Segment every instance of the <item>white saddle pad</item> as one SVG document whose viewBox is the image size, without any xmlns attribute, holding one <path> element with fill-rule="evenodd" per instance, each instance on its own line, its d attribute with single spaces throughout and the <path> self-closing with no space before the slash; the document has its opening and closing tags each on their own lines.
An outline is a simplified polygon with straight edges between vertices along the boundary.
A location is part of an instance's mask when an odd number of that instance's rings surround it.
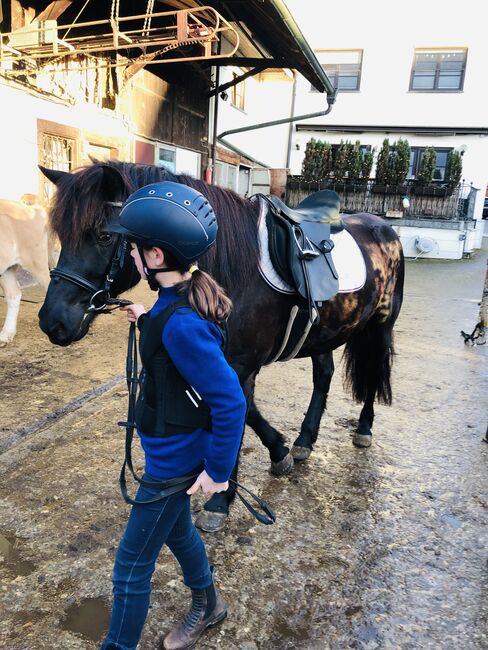
<svg viewBox="0 0 488 650">
<path fill-rule="evenodd" d="M 366 268 L 361 250 L 349 232 L 344 230 L 336 234 L 331 235 L 334 245 L 331 255 L 339 277 L 339 293 L 356 292 L 364 286 L 366 278 Z M 260 211 L 258 232 L 260 247 L 260 261 L 259 266 L 260 272 L 265 281 L 275 290 L 284 293 L 291 294 L 296 293 L 294 289 L 281 279 L 271 263 L 268 246 L 268 234 L 265 217 L 267 210 L 267 204 L 260 198 Z"/>
</svg>

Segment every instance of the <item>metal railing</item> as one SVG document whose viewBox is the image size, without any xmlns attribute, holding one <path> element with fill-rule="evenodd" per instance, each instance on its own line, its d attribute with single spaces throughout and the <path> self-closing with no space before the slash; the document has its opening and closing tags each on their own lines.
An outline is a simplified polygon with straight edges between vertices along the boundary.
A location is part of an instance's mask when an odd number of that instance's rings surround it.
<svg viewBox="0 0 488 650">
<path fill-rule="evenodd" d="M 300 176 L 287 176 L 286 201 L 290 207 L 295 207 L 305 198 L 314 192 L 326 189 L 334 190 L 339 194 L 341 202 L 341 212 L 346 213 L 366 212 L 383 216 L 400 216 L 404 218 L 417 218 L 470 221 L 474 219 L 474 211 L 477 189 L 467 184 L 460 184 L 453 189 L 441 184 L 422 186 L 416 181 L 408 181 L 400 186 L 377 185 L 373 179 L 363 183 L 337 182 L 333 180 L 309 181 Z M 405 207 L 404 197 L 408 197 L 409 206 Z"/>
</svg>

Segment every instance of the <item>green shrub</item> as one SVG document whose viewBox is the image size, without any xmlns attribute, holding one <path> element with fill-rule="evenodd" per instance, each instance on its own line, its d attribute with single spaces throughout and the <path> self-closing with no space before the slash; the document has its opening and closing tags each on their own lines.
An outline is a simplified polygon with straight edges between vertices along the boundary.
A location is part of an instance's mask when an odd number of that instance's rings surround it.
<svg viewBox="0 0 488 650">
<path fill-rule="evenodd" d="M 462 157 L 460 153 L 453 150 L 448 153 L 445 176 L 445 181 L 447 185 L 450 189 L 454 189 L 459 183 L 461 179 L 462 175 Z"/>
<path fill-rule="evenodd" d="M 435 173 L 436 167 L 436 162 L 437 158 L 435 149 L 432 147 L 427 147 L 424 152 L 422 158 L 419 172 L 417 176 L 417 180 L 420 185 L 424 186 L 430 184 L 432 181 Z"/>
<path fill-rule="evenodd" d="M 302 164 L 302 174 L 305 180 L 314 181 L 321 180 L 328 177 L 330 173 L 332 165 L 332 149 L 329 143 L 312 138 L 307 143 L 304 158 Z"/>
<path fill-rule="evenodd" d="M 387 138 L 383 140 L 383 143 L 378 155 L 376 169 L 375 182 L 380 185 L 386 185 L 390 183 L 390 171 L 389 166 L 390 148 L 389 139 Z"/>
</svg>

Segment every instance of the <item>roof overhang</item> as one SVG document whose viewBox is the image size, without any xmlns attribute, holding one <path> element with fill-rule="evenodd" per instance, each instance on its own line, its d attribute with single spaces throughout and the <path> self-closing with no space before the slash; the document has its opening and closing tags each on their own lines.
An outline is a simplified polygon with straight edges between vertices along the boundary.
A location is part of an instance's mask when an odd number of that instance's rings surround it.
<svg viewBox="0 0 488 650">
<path fill-rule="evenodd" d="M 228 59 L 221 59 L 218 65 L 235 65 L 241 67 L 253 67 L 264 62 L 270 68 L 288 68 L 299 71 L 320 93 L 327 93 L 331 104 L 336 92 L 334 88 L 283 0 L 159 0 L 160 3 L 177 8 L 185 8 L 199 6 L 210 6 L 218 10 L 239 33 L 241 42 L 238 52 Z"/>
</svg>

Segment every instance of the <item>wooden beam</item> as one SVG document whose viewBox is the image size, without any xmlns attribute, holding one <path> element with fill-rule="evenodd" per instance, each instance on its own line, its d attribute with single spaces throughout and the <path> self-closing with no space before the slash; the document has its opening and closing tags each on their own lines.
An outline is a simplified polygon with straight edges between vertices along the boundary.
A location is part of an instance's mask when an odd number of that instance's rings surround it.
<svg viewBox="0 0 488 650">
<path fill-rule="evenodd" d="M 247 67 L 251 67 L 258 66 L 264 63 L 267 68 L 271 67 L 274 68 L 294 68 L 293 64 L 278 58 L 267 58 L 230 56 L 230 57 L 215 58 L 209 59 L 208 66 L 224 66 Z"/>
<path fill-rule="evenodd" d="M 35 21 L 56 20 L 73 2 L 73 0 L 54 0 L 39 14 L 35 16 Z"/>
<path fill-rule="evenodd" d="M 243 81 L 249 77 L 253 76 L 261 72 L 268 67 L 268 63 L 262 63 L 262 64 L 238 76 L 231 81 L 221 85 L 213 89 L 207 93 L 207 96 L 210 97 L 214 96 L 223 91 Z"/>
</svg>

